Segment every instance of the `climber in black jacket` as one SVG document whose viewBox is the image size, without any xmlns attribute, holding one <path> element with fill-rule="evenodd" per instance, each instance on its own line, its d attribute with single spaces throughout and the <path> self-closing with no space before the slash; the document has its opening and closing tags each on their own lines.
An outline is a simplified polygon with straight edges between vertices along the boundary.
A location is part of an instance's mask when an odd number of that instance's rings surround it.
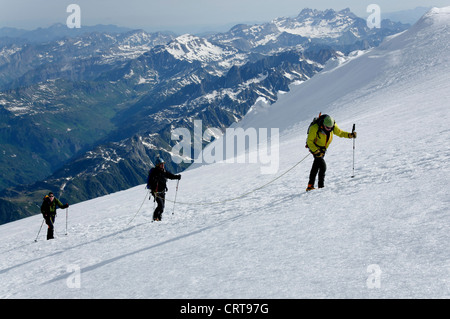
<svg viewBox="0 0 450 319">
<path fill-rule="evenodd" d="M 165 194 L 167 190 L 167 179 L 175 179 L 180 180 L 182 175 L 175 175 L 164 169 L 164 161 L 159 156 L 155 162 L 155 167 L 150 170 L 147 181 L 147 188 L 150 189 L 152 195 L 157 203 L 157 206 L 153 214 L 153 221 L 161 221 L 163 212 L 165 204 Z"/>
</svg>

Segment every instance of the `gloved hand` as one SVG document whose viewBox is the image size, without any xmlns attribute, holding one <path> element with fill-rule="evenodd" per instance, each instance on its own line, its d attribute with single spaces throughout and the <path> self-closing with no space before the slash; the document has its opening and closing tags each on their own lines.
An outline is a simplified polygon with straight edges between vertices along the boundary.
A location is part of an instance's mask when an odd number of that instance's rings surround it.
<svg viewBox="0 0 450 319">
<path fill-rule="evenodd" d="M 357 136 L 357 132 L 352 132 L 354 133 L 349 133 L 349 138 L 356 138 Z"/>
<path fill-rule="evenodd" d="M 68 208 L 69 206 L 69 204 L 67 203 L 62 206 L 63 210 L 64 208 Z"/>
<path fill-rule="evenodd" d="M 179 180 L 181 179 L 181 175 L 179 173 L 177 176 L 176 174 L 176 179 Z"/>
</svg>

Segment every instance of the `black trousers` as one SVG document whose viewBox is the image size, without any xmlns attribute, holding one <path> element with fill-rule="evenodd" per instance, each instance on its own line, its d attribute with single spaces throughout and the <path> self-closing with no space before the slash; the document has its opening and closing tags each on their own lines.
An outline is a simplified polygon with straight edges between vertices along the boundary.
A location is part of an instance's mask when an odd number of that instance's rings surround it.
<svg viewBox="0 0 450 319">
<path fill-rule="evenodd" d="M 327 168 L 326 163 L 323 157 L 315 157 L 314 160 L 310 173 L 309 179 L 309 183 L 308 184 L 314 185 L 317 174 L 318 176 L 318 187 L 320 188 L 324 187 L 325 173 Z"/>
<path fill-rule="evenodd" d="M 157 195 L 155 199 L 157 204 L 157 206 L 153 214 L 153 220 L 161 220 L 162 218 L 162 213 L 164 212 L 165 202 L 165 193 L 163 192 L 159 193 L 157 193 Z"/>
<path fill-rule="evenodd" d="M 44 217 L 45 221 L 48 226 L 47 236 L 47 240 L 55 238 L 54 237 L 54 224 L 56 216 L 56 214 L 45 214 Z"/>
</svg>

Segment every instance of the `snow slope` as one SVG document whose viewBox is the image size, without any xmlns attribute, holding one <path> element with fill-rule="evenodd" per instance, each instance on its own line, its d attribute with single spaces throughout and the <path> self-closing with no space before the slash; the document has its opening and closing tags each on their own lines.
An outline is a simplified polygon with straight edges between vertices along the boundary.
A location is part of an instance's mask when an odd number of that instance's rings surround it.
<svg viewBox="0 0 450 319">
<path fill-rule="evenodd" d="M 74 205 L 69 208 L 68 233 L 65 237 L 65 211 L 59 211 L 56 224 L 57 239 L 46 242 L 44 229 L 34 243 L 42 219 L 39 215 L 0 226 L 0 298 L 449 298 L 449 209 L 450 197 L 448 186 L 450 167 L 449 129 L 450 73 L 450 7 L 431 11 L 409 30 L 388 40 L 381 46 L 324 72 L 297 86 L 273 105 L 257 104 L 241 123 L 241 127 L 276 127 L 280 129 L 279 151 L 280 167 L 275 175 L 261 174 L 259 165 L 215 163 L 182 173 L 174 216 L 172 202 L 168 202 L 162 223 L 150 223 L 154 202 L 146 200 L 147 195 L 143 185 L 124 191 Z M 291 168 L 308 154 L 304 146 L 306 127 L 320 111 L 333 115 L 342 129 L 349 130 L 354 122 L 357 129 L 355 178 L 351 178 L 352 170 L 352 140 L 335 138 L 327 154 L 328 171 L 325 188 L 308 193 L 304 192 L 312 160 L 311 156 L 273 183 L 242 198 L 220 204 L 206 203 L 234 198 L 273 180 Z M 176 182 L 170 181 L 167 199 L 174 200 Z"/>
</svg>

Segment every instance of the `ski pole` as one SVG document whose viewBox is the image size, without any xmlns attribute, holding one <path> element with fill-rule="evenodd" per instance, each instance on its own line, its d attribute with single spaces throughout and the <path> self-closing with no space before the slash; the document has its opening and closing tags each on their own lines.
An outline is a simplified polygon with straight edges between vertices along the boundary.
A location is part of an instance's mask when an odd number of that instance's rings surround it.
<svg viewBox="0 0 450 319">
<path fill-rule="evenodd" d="M 43 226 L 45 220 L 44 218 L 41 224 L 40 228 L 36 237 L 35 242 L 37 242 L 37 240 Z"/>
<path fill-rule="evenodd" d="M 174 202 L 172 215 L 174 215 L 174 212 L 176 200 L 178 191 L 179 180 L 177 181 L 176 192 Z"/>
<path fill-rule="evenodd" d="M 353 173 L 351 177 L 354 178 L 355 176 L 355 139 L 353 136 Z M 355 124 L 353 124 L 352 133 L 353 135 L 355 131 Z"/>
<path fill-rule="evenodd" d="M 66 208 L 66 229 L 65 234 L 67 237 L 68 233 L 68 208 Z"/>
</svg>

